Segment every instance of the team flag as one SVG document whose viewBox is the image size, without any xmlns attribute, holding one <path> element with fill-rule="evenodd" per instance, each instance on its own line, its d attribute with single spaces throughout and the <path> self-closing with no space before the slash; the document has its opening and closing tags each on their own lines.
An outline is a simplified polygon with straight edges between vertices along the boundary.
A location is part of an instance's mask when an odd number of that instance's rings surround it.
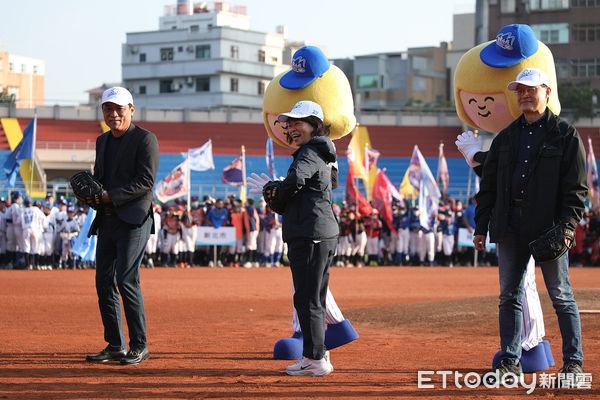
<svg viewBox="0 0 600 400">
<path fill-rule="evenodd" d="M 430 219 L 437 211 L 441 194 L 435 179 L 422 154 L 415 144 L 409 166 L 402 181 L 400 189 L 400 193 L 404 198 L 411 199 L 418 198 L 420 212 L 419 214 L 421 225 L 427 229 L 430 229 Z"/>
<path fill-rule="evenodd" d="M 372 200 L 373 207 L 377 209 L 390 230 L 396 233 L 396 230 L 393 225 L 392 207 L 392 203 L 394 199 L 400 200 L 401 198 L 399 193 L 387 176 L 383 170 L 379 169 L 376 176 L 373 187 Z"/>
<path fill-rule="evenodd" d="M 592 145 L 592 140 L 588 137 L 589 150 L 587 156 L 587 181 L 590 199 L 591 209 L 596 212 L 600 211 L 600 188 L 598 170 L 596 161 Z"/>
<path fill-rule="evenodd" d="M 215 168 L 213 157 L 212 146 L 212 141 L 208 140 L 205 144 L 198 148 L 190 149 L 188 150 L 187 155 L 189 162 L 189 166 L 190 170 L 197 171 L 204 171 L 212 169 L 216 169 Z M 182 154 L 185 156 L 187 154 Z"/>
<path fill-rule="evenodd" d="M 370 147 L 370 140 L 366 127 L 358 126 L 353 130 L 351 139 L 347 149 L 348 167 L 352 176 L 360 178 L 364 180 L 368 179 L 364 161 L 364 152 L 366 147 Z"/>
<path fill-rule="evenodd" d="M 439 149 L 439 155 L 437 173 L 437 182 L 440 190 L 443 195 L 447 192 L 449 185 L 449 175 L 447 163 L 444 153 L 443 148 L 444 144 L 440 142 Z"/>
<path fill-rule="evenodd" d="M 188 159 L 186 159 L 169 173 L 158 185 L 155 190 L 155 195 L 160 202 L 165 203 L 173 199 L 188 195 L 189 188 L 189 170 Z"/>
<path fill-rule="evenodd" d="M 351 172 L 349 169 L 348 174 L 346 181 L 346 201 L 348 205 L 352 206 L 352 205 L 356 206 L 357 214 L 359 216 L 364 216 L 371 215 L 373 208 L 365 198 L 360 192 L 354 182 L 355 177 L 353 177 Z"/>
<path fill-rule="evenodd" d="M 276 179 L 275 163 L 275 159 L 272 139 L 269 137 L 266 142 L 266 163 L 269 174 L 273 179 Z"/>
<path fill-rule="evenodd" d="M 25 159 L 33 160 L 37 125 L 37 116 L 35 116 L 25 129 L 23 133 L 23 137 L 19 143 L 7 158 L 4 164 L 4 170 L 10 187 L 14 186 L 21 162 Z"/>
<path fill-rule="evenodd" d="M 373 148 L 365 147 L 365 163 L 366 169 L 368 173 L 368 180 L 366 186 L 367 200 L 372 198 L 373 189 L 377 174 L 378 174 L 377 162 L 381 153 Z"/>
<path fill-rule="evenodd" d="M 94 209 L 90 208 L 83 225 L 79 233 L 75 238 L 73 243 L 72 252 L 84 261 L 95 261 L 96 255 L 96 235 L 88 237 L 89 230 L 96 213 Z"/>
<path fill-rule="evenodd" d="M 241 186 L 244 184 L 243 169 L 243 162 L 242 157 L 238 157 L 231 163 L 224 168 L 222 174 L 222 182 L 234 186 Z"/>
</svg>

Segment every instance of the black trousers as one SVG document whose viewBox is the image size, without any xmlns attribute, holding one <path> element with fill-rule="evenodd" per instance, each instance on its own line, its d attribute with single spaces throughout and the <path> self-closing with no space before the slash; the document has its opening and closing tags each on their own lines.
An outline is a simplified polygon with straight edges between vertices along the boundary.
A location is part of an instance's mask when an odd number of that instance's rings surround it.
<svg viewBox="0 0 600 400">
<path fill-rule="evenodd" d="M 96 287 L 100 312 L 104 328 L 104 339 L 113 350 L 126 349 L 126 344 L 123 333 L 121 318 L 121 308 L 119 298 L 119 292 L 123 301 L 123 305 L 129 333 L 129 349 L 140 350 L 146 347 L 146 322 L 143 298 L 140 285 L 140 276 L 139 269 L 149 237 L 153 221 L 149 217 L 139 228 L 125 223 L 115 216 L 105 216 L 100 224 L 97 237 L 96 268 Z"/>
<path fill-rule="evenodd" d="M 294 240 L 288 243 L 288 257 L 290 261 L 295 291 L 294 296 L 294 302 L 303 336 L 303 356 L 317 360 L 323 358 L 326 350 L 324 344 L 326 297 L 329 279 L 329 267 L 334 257 L 337 245 L 337 239 L 324 240 L 316 243 L 309 239 L 305 240 Z"/>
</svg>

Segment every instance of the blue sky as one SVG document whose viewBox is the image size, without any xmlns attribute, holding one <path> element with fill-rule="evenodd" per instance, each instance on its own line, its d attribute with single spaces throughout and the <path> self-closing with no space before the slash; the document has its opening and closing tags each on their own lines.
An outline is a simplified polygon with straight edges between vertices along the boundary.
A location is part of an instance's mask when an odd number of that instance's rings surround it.
<svg viewBox="0 0 600 400">
<path fill-rule="evenodd" d="M 121 80 L 121 45 L 125 40 L 125 32 L 156 30 L 165 5 L 177 2 L 166 0 L 4 0 L 2 6 L 2 23 L 0 27 L 0 46 L 11 53 L 46 60 L 46 103 L 74 104 L 86 100 L 86 90 L 106 82 L 117 82 Z M 362 1 L 354 0 L 237 0 L 229 3 L 245 5 L 251 18 L 251 29 L 261 31 L 274 31 L 276 25 L 287 25 L 290 40 L 306 40 L 326 48 L 330 57 L 345 57 L 376 52 L 400 51 L 410 47 L 437 45 L 442 41 L 452 41 L 452 14 L 475 12 L 475 0 L 433 0 L 429 1 L 373 0 Z"/>
</svg>

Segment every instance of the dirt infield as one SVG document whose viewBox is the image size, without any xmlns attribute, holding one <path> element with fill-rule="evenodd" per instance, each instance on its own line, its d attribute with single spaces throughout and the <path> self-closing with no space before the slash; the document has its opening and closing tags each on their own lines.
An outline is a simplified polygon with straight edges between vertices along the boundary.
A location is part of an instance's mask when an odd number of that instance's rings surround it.
<svg viewBox="0 0 600 400">
<path fill-rule="evenodd" d="M 524 389 L 454 388 L 441 389 L 441 380 L 434 379 L 435 389 L 417 388 L 417 370 L 455 370 L 485 373 L 497 348 L 497 268 L 382 268 L 332 269 L 331 288 L 343 312 L 353 323 L 361 335 L 359 340 L 332 352 L 333 374 L 323 378 L 289 377 L 282 373 L 288 361 L 273 361 L 271 351 L 276 340 L 291 335 L 291 273 L 286 269 L 166 269 L 142 270 L 142 281 L 148 320 L 148 336 L 151 359 L 138 366 L 93 365 L 83 362 L 84 355 L 103 349 L 102 330 L 95 292 L 93 271 L 0 271 L 0 398 L 17 399 L 132 399 L 211 398 L 216 399 L 333 398 L 356 399 L 399 398 L 437 399 L 563 398 L 600 398 L 600 314 L 582 314 L 586 371 L 593 374 L 592 390 L 536 390 L 532 396 L 526 396 Z M 600 309 L 600 269 L 579 268 L 571 270 L 571 279 L 581 309 Z M 538 283 L 545 312 L 546 330 L 558 365 L 548 372 L 556 372 L 561 365 L 560 338 L 556 320 L 538 269 Z"/>
</svg>

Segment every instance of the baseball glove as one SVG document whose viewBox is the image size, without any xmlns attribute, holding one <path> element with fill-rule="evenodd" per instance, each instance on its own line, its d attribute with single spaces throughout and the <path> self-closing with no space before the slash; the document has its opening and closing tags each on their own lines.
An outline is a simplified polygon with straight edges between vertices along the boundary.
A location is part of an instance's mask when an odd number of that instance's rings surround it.
<svg viewBox="0 0 600 400">
<path fill-rule="evenodd" d="M 561 224 L 557 224 L 545 232 L 537 239 L 529 243 L 529 247 L 532 255 L 537 262 L 545 262 L 555 260 L 561 256 L 571 248 L 574 244 L 574 233 L 572 230 L 564 228 Z M 567 240 L 569 241 L 569 245 L 566 244 Z"/>
<path fill-rule="evenodd" d="M 277 213 L 282 214 L 285 207 L 282 207 L 282 205 L 278 204 L 277 197 L 278 192 L 281 181 L 268 181 L 263 187 L 263 196 L 266 202 L 271 208 L 271 209 Z"/>
<path fill-rule="evenodd" d="M 99 208 L 102 204 L 102 198 L 103 188 L 100 182 L 99 182 L 87 171 L 82 171 L 77 173 L 70 178 L 70 183 L 76 197 L 93 208 Z"/>
</svg>

